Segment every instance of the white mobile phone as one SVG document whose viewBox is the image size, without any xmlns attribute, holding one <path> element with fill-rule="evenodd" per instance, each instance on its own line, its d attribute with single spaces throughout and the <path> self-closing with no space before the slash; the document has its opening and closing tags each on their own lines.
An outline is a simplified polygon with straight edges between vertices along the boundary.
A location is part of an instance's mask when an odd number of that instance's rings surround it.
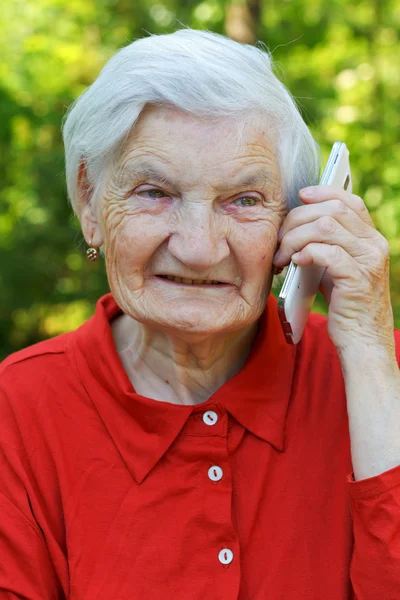
<svg viewBox="0 0 400 600">
<path fill-rule="evenodd" d="M 285 338 L 288 344 L 297 344 L 301 338 L 316 295 L 318 291 L 325 268 L 314 265 L 299 266 L 291 262 L 281 289 L 278 300 L 278 312 Z M 335 142 L 320 181 L 320 185 L 334 185 L 342 187 L 346 190 L 352 192 L 352 183 L 349 159 L 349 152 L 345 144 L 341 142 Z"/>
</svg>

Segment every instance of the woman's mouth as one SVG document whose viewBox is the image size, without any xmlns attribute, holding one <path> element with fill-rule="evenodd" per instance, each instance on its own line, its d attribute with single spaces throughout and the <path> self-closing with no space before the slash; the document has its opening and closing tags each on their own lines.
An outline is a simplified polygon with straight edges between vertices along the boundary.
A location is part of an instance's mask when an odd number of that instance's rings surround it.
<svg viewBox="0 0 400 600">
<path fill-rule="evenodd" d="M 157 275 L 157 277 L 172 282 L 180 284 L 191 285 L 218 285 L 222 286 L 225 285 L 229 285 L 229 284 L 215 280 L 193 279 L 184 278 L 176 276 L 166 275 Z"/>
</svg>

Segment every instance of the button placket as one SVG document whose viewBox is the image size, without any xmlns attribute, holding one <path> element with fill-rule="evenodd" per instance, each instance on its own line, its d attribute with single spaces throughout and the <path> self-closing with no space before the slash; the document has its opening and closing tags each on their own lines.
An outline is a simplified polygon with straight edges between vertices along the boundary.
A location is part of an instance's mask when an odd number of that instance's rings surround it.
<svg viewBox="0 0 400 600">
<path fill-rule="evenodd" d="M 224 548 L 219 551 L 218 556 L 218 560 L 222 565 L 227 566 L 233 561 L 234 555 L 230 548 Z M 223 469 L 218 465 L 212 465 L 208 470 L 208 475 L 209 479 L 213 482 L 217 482 L 221 480 L 224 475 Z M 215 425 L 218 421 L 218 415 L 214 410 L 209 410 L 203 413 L 203 421 L 207 426 L 211 426 Z"/>
</svg>

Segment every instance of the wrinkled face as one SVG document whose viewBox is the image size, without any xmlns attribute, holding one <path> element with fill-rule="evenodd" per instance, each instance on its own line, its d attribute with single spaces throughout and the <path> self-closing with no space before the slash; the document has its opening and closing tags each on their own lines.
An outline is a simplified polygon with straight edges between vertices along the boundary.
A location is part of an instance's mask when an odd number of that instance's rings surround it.
<svg viewBox="0 0 400 600">
<path fill-rule="evenodd" d="M 108 177 L 98 212 L 102 240 L 105 244 L 106 269 L 111 291 L 122 310 L 138 321 L 182 336 L 207 335 L 240 329 L 257 320 L 264 308 L 272 280 L 272 260 L 277 244 L 277 234 L 286 211 L 274 147 L 268 140 L 267 128 L 249 120 L 240 139 L 235 123 L 227 117 L 208 121 L 195 119 L 176 109 L 165 107 L 148 107 L 142 114 L 126 146 L 121 160 Z"/>
</svg>

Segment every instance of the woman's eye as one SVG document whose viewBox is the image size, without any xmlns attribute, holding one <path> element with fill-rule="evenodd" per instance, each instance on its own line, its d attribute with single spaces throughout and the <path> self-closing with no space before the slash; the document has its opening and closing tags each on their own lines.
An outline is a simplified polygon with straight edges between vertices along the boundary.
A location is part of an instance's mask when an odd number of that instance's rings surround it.
<svg viewBox="0 0 400 600">
<path fill-rule="evenodd" d="M 253 197 L 242 197 L 237 199 L 233 202 L 234 204 L 239 203 L 240 206 L 254 206 L 256 205 L 258 201 L 257 198 Z"/>
<path fill-rule="evenodd" d="M 158 189 L 150 189 L 148 190 L 144 190 L 140 192 L 139 191 L 139 195 L 148 195 L 149 198 L 154 199 L 159 199 L 163 198 L 167 196 L 162 190 Z"/>
</svg>

